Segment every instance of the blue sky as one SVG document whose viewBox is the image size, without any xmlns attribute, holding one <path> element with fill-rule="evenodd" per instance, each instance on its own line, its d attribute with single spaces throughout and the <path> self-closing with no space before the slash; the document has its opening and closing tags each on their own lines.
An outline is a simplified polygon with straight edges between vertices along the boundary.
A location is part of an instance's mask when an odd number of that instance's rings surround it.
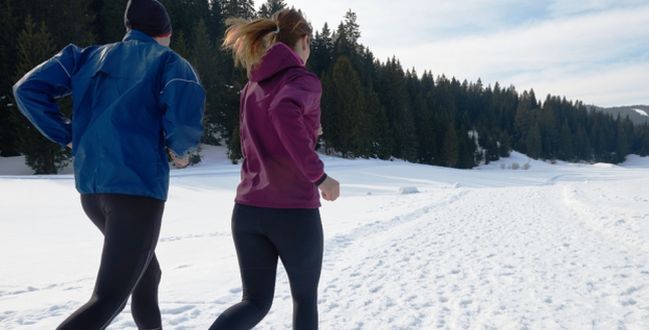
<svg viewBox="0 0 649 330">
<path fill-rule="evenodd" d="M 428 0 L 330 0 L 324 1 L 302 0 L 287 0 L 288 4 L 304 10 L 318 31 L 326 21 L 333 27 L 337 26 L 348 9 L 357 13 L 362 35 L 361 42 L 370 48 L 379 59 L 384 60 L 395 54 L 405 68 L 415 68 L 420 73 L 425 70 L 472 81 L 481 78 L 486 85 L 498 81 L 503 86 L 514 85 L 520 91 L 533 88 L 541 100 L 548 93 L 603 106 L 649 104 L 649 0 L 552 0 L 548 1 L 482 0 Z"/>
</svg>

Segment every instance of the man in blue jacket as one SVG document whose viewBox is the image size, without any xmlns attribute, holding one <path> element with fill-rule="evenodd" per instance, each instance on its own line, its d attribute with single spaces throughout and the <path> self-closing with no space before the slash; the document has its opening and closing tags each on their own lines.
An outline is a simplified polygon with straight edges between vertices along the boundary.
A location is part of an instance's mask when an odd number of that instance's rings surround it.
<svg viewBox="0 0 649 330">
<path fill-rule="evenodd" d="M 58 329 L 105 329 L 124 306 L 132 294 L 132 314 L 139 329 L 161 329 L 161 321 L 157 293 L 161 272 L 154 253 L 168 189 L 169 178 L 168 151 L 178 166 L 186 166 L 189 152 L 198 145 L 201 134 L 205 94 L 196 74 L 188 62 L 168 48 L 172 31 L 169 16 L 163 5 L 154 0 L 130 0 L 124 16 L 127 33 L 122 42 L 82 49 L 72 44 L 24 76 L 14 87 L 15 98 L 22 113 L 48 138 L 59 145 L 71 147 L 74 158 L 75 179 L 84 211 L 104 235 L 102 258 L 93 294 L 90 300 L 62 323 Z M 63 118 L 55 100 L 68 95 L 73 95 L 73 121 Z"/>
</svg>

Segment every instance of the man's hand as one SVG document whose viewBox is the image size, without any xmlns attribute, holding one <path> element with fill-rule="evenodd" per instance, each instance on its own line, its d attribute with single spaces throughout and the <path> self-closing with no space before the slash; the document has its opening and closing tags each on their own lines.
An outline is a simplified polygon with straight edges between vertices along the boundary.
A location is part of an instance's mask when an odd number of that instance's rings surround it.
<svg viewBox="0 0 649 330">
<path fill-rule="evenodd" d="M 189 153 L 183 157 L 177 156 L 174 152 L 170 151 L 170 155 L 172 159 L 174 166 L 175 167 L 180 169 L 185 168 L 189 165 L 190 159 Z"/>
<path fill-rule="evenodd" d="M 332 178 L 328 176 L 318 187 L 322 194 L 323 199 L 330 201 L 335 201 L 340 195 L 340 186 L 339 182 Z"/>
<path fill-rule="evenodd" d="M 73 147 L 72 143 L 68 143 L 70 144 L 67 144 L 67 146 L 69 149 L 73 149 Z"/>
</svg>

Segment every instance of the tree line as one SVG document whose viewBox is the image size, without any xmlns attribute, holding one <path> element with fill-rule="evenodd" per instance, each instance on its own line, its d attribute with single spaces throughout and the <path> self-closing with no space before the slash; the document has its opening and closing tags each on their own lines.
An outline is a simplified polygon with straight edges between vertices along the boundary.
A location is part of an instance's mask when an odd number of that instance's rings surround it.
<svg viewBox="0 0 649 330">
<path fill-rule="evenodd" d="M 619 163 L 630 153 L 649 156 L 649 125 L 636 126 L 628 119 L 591 111 L 580 102 L 549 95 L 540 101 L 532 90 L 519 92 L 512 86 L 484 86 L 481 81 L 470 82 L 427 71 L 419 74 L 413 69 L 404 69 L 396 57 L 381 61 L 370 50 L 359 42 L 361 31 L 356 14 L 349 10 L 335 29 L 326 24 L 314 33 L 309 69 L 320 76 L 323 86 L 321 151 L 345 157 L 399 158 L 413 162 L 461 168 L 469 168 L 498 159 L 516 150 L 538 159 Z M 42 137 L 20 114 L 12 100 L 11 87 L 22 75 L 69 43 L 85 46 L 120 41 L 124 34 L 123 14 L 127 0 L 0 0 L 0 156 L 25 155 L 27 163 L 38 173 L 55 173 L 70 161 L 70 154 Z M 232 55 L 220 49 L 227 17 L 267 17 L 288 6 L 284 0 L 266 0 L 257 11 L 253 0 L 160 0 L 169 10 L 174 30 L 171 47 L 190 61 L 196 69 L 207 92 L 204 143 L 227 145 L 229 158 L 235 162 L 241 158 L 238 132 L 239 92 L 247 80 L 245 71 L 233 67 Z M 61 107 L 67 115 L 71 115 L 71 100 L 61 100 Z"/>
</svg>

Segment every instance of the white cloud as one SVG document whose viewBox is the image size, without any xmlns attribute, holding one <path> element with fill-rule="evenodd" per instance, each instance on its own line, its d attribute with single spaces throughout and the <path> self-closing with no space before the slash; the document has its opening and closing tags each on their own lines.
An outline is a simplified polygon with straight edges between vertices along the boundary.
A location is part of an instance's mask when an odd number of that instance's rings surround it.
<svg viewBox="0 0 649 330">
<path fill-rule="evenodd" d="M 515 85 L 519 90 L 534 88 L 538 99 L 544 99 L 547 94 L 565 96 L 569 99 L 582 101 L 587 104 L 593 104 L 601 106 L 611 106 L 647 104 L 649 100 L 647 90 L 649 83 L 649 62 L 606 66 L 590 72 L 568 73 L 558 69 L 540 73 L 537 78 L 523 75 L 516 77 L 512 77 L 511 83 Z"/>
<path fill-rule="evenodd" d="M 540 98 L 548 92 L 600 105 L 649 104 L 649 50 L 647 20 L 649 16 L 649 0 L 589 0 L 581 1 L 557 0 L 546 2 L 505 0 L 435 1 L 408 0 L 399 2 L 383 0 L 316 1 L 304 0 L 289 0 L 289 3 L 305 10 L 318 30 L 326 20 L 334 29 L 350 7 L 358 14 L 362 35 L 361 41 L 371 49 L 381 61 L 395 54 L 406 68 L 415 67 L 420 74 L 424 70 L 473 81 L 480 77 L 486 84 L 498 81 L 503 85 L 514 84 L 519 90 L 534 88 Z"/>
<path fill-rule="evenodd" d="M 582 0 L 578 1 L 570 0 L 555 0 L 550 2 L 548 7 L 550 14 L 554 17 L 560 17 L 570 15 L 582 14 L 588 12 L 608 10 L 608 9 L 624 7 L 630 7 L 640 5 L 647 4 L 647 0 Z"/>
<path fill-rule="evenodd" d="M 425 69 L 472 80 L 481 77 L 485 83 L 499 81 L 503 84 L 513 84 L 520 89 L 534 87 L 538 91 L 544 89 L 555 94 L 567 95 L 571 97 L 589 96 L 582 101 L 608 105 L 617 102 L 627 103 L 637 101 L 649 103 L 649 84 L 641 85 L 643 75 L 647 76 L 649 70 L 641 71 L 639 75 L 619 75 L 611 73 L 624 71 L 626 64 L 624 58 L 631 52 L 649 52 L 645 43 L 649 38 L 649 29 L 644 25 L 649 14 L 649 5 L 639 9 L 621 10 L 568 19 L 564 18 L 513 31 L 501 31 L 488 35 L 467 37 L 405 47 L 394 51 L 404 64 L 413 65 L 421 71 Z M 632 90 L 643 89 L 636 94 L 645 94 L 644 99 L 636 95 L 634 100 L 625 101 L 601 88 L 596 92 L 587 90 L 591 85 L 566 86 L 562 81 L 570 81 L 577 77 L 588 77 L 597 78 L 600 72 L 609 72 L 618 80 L 600 83 L 618 84 L 626 82 L 627 94 L 632 94 Z M 634 67 L 646 67 L 649 63 L 646 57 L 639 59 L 640 63 L 629 63 Z M 379 48 L 376 53 L 389 53 L 391 49 Z"/>
</svg>

